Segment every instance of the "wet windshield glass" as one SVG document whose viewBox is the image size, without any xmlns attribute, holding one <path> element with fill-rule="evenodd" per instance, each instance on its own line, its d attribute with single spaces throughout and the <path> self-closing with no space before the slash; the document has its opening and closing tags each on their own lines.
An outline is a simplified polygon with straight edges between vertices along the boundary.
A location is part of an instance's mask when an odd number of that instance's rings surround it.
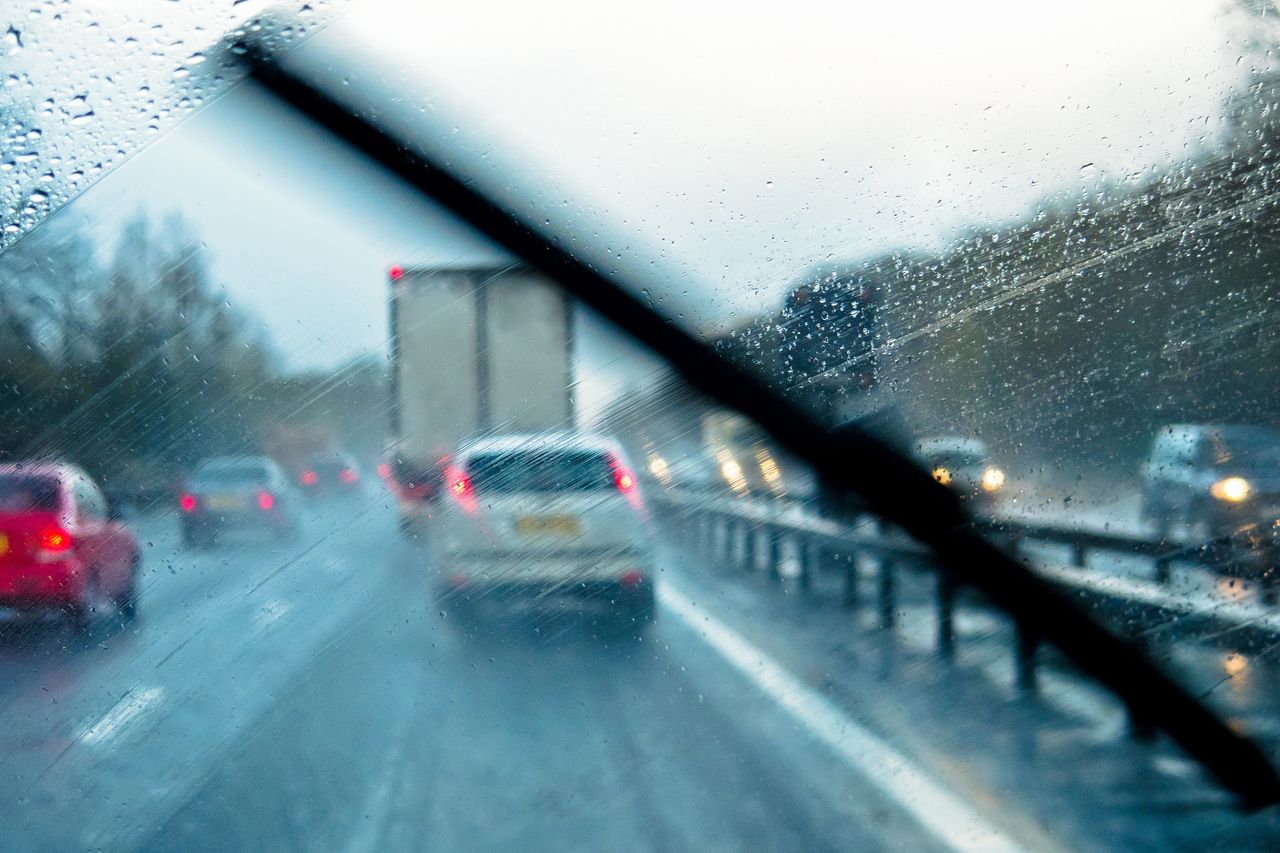
<svg viewBox="0 0 1280 853">
<path fill-rule="evenodd" d="M 1280 312 L 1280 66 L 1275 5 L 1242 0 L 878 5 L 796 2 L 765 17 L 666 1 L 622 7 L 566 0 L 523 7 L 315 2 L 268 14 L 262 4 L 193 0 L 158 10 L 96 0 L 81 6 L 33 6 L 1 19 L 0 462 L 26 474 L 0 482 L 0 747 L 12 796 L 0 808 L 7 845 L 17 849 L 795 849 L 799 850 L 1280 849 L 1270 766 L 1280 764 L 1280 488 L 1280 389 L 1273 380 Z M 54 505 L 44 459 L 85 471 L 65 491 L 84 512 L 21 518 L 23 507 Z"/>
</svg>

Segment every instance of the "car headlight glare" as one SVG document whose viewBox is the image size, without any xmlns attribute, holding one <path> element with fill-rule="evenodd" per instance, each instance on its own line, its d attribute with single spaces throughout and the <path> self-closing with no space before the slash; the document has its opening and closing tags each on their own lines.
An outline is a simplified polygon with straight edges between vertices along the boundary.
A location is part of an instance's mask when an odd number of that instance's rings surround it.
<svg viewBox="0 0 1280 853">
<path fill-rule="evenodd" d="M 1236 476 L 1230 476 L 1215 482 L 1210 489 L 1212 496 L 1220 500 L 1231 503 L 1238 503 L 1247 499 L 1251 492 L 1251 487 L 1248 481 L 1242 477 Z"/>
<path fill-rule="evenodd" d="M 941 484 L 945 485 L 949 485 L 952 480 L 951 472 L 945 467 L 939 466 L 933 469 L 932 474 L 935 480 Z"/>
<path fill-rule="evenodd" d="M 993 466 L 989 466 L 984 469 L 981 481 L 982 488 L 988 492 L 995 492 L 1000 490 L 1004 486 L 1006 477 L 1004 472 L 1000 469 Z"/>
</svg>

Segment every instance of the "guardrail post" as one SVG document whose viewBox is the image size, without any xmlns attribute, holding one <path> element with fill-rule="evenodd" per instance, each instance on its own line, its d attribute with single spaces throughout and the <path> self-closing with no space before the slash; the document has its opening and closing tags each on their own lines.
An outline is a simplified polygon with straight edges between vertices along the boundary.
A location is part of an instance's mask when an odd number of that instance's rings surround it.
<svg viewBox="0 0 1280 853">
<path fill-rule="evenodd" d="M 754 570 L 754 566 L 749 561 L 748 556 L 752 549 L 750 545 L 753 531 L 753 526 L 751 522 L 746 520 L 741 520 L 732 525 L 733 534 L 732 541 L 733 564 L 739 567 L 743 567 L 750 571 Z"/>
<path fill-rule="evenodd" d="M 844 581 L 841 600 L 842 606 L 846 609 L 855 609 L 860 599 L 859 568 L 857 554 L 847 551 L 843 551 L 838 554 L 838 559 L 845 564 Z"/>
<path fill-rule="evenodd" d="M 1161 584 L 1168 584 L 1171 578 L 1171 557 L 1162 555 L 1155 558 L 1154 581 Z"/>
<path fill-rule="evenodd" d="M 1071 545 L 1071 564 L 1076 567 L 1083 568 L 1085 564 L 1086 554 L 1086 546 L 1082 543 L 1074 541 Z"/>
<path fill-rule="evenodd" d="M 799 546 L 798 550 L 799 566 L 799 573 L 797 579 L 797 585 L 800 592 L 807 593 L 811 591 L 813 583 L 813 576 L 819 571 L 823 557 L 823 549 L 820 541 L 812 539 Z"/>
<path fill-rule="evenodd" d="M 781 576 L 782 543 L 783 537 L 781 531 L 766 527 L 767 559 L 764 572 L 768 581 L 774 582 L 781 581 Z"/>
<path fill-rule="evenodd" d="M 1016 684 L 1020 692 L 1025 695 L 1033 695 L 1037 693 L 1038 687 L 1036 668 L 1036 659 L 1040 641 L 1038 634 L 1029 626 L 1019 621 L 1017 628 L 1017 636 L 1015 656 Z"/>
<path fill-rule="evenodd" d="M 894 558 L 890 556 L 886 556 L 880 559 L 877 572 L 878 588 L 878 603 L 880 626 L 885 629 L 892 628 L 896 623 L 896 584 Z"/>
<path fill-rule="evenodd" d="M 939 655 L 948 662 L 954 659 L 955 646 L 954 613 L 956 594 L 956 583 L 949 571 L 943 570 L 938 574 L 937 583 L 937 640 Z"/>
<path fill-rule="evenodd" d="M 758 530 L 751 522 L 745 521 L 742 524 L 742 563 L 748 573 L 755 573 L 758 563 Z"/>
</svg>

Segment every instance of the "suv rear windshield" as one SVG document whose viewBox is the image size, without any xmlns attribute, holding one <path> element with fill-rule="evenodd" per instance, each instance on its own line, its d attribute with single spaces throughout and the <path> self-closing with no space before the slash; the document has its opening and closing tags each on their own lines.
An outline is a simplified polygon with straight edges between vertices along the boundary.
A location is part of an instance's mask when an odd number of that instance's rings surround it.
<svg viewBox="0 0 1280 853">
<path fill-rule="evenodd" d="M 61 501 L 58 479 L 49 476 L 5 475 L 0 477 L 0 512 L 19 512 L 35 510 L 57 511 L 60 507 Z"/>
<path fill-rule="evenodd" d="M 470 458 L 466 466 L 471 483 L 478 491 L 497 492 L 584 492 L 614 488 L 613 469 L 607 454 L 597 451 L 522 451 L 483 453 Z"/>
</svg>

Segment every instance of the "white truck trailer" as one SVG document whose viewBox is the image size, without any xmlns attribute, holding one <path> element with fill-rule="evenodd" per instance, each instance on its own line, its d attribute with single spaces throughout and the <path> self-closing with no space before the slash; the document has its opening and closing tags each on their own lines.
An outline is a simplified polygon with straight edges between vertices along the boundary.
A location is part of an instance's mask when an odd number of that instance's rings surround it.
<svg viewBox="0 0 1280 853">
<path fill-rule="evenodd" d="M 390 271 L 392 440 L 389 452 L 392 480 L 398 496 L 402 529 L 415 530 L 429 515 L 440 488 L 443 462 L 461 440 L 485 435 L 569 429 L 575 426 L 574 377 L 574 314 L 571 300 L 562 290 L 537 273 L 519 265 L 391 266 Z"/>
</svg>

